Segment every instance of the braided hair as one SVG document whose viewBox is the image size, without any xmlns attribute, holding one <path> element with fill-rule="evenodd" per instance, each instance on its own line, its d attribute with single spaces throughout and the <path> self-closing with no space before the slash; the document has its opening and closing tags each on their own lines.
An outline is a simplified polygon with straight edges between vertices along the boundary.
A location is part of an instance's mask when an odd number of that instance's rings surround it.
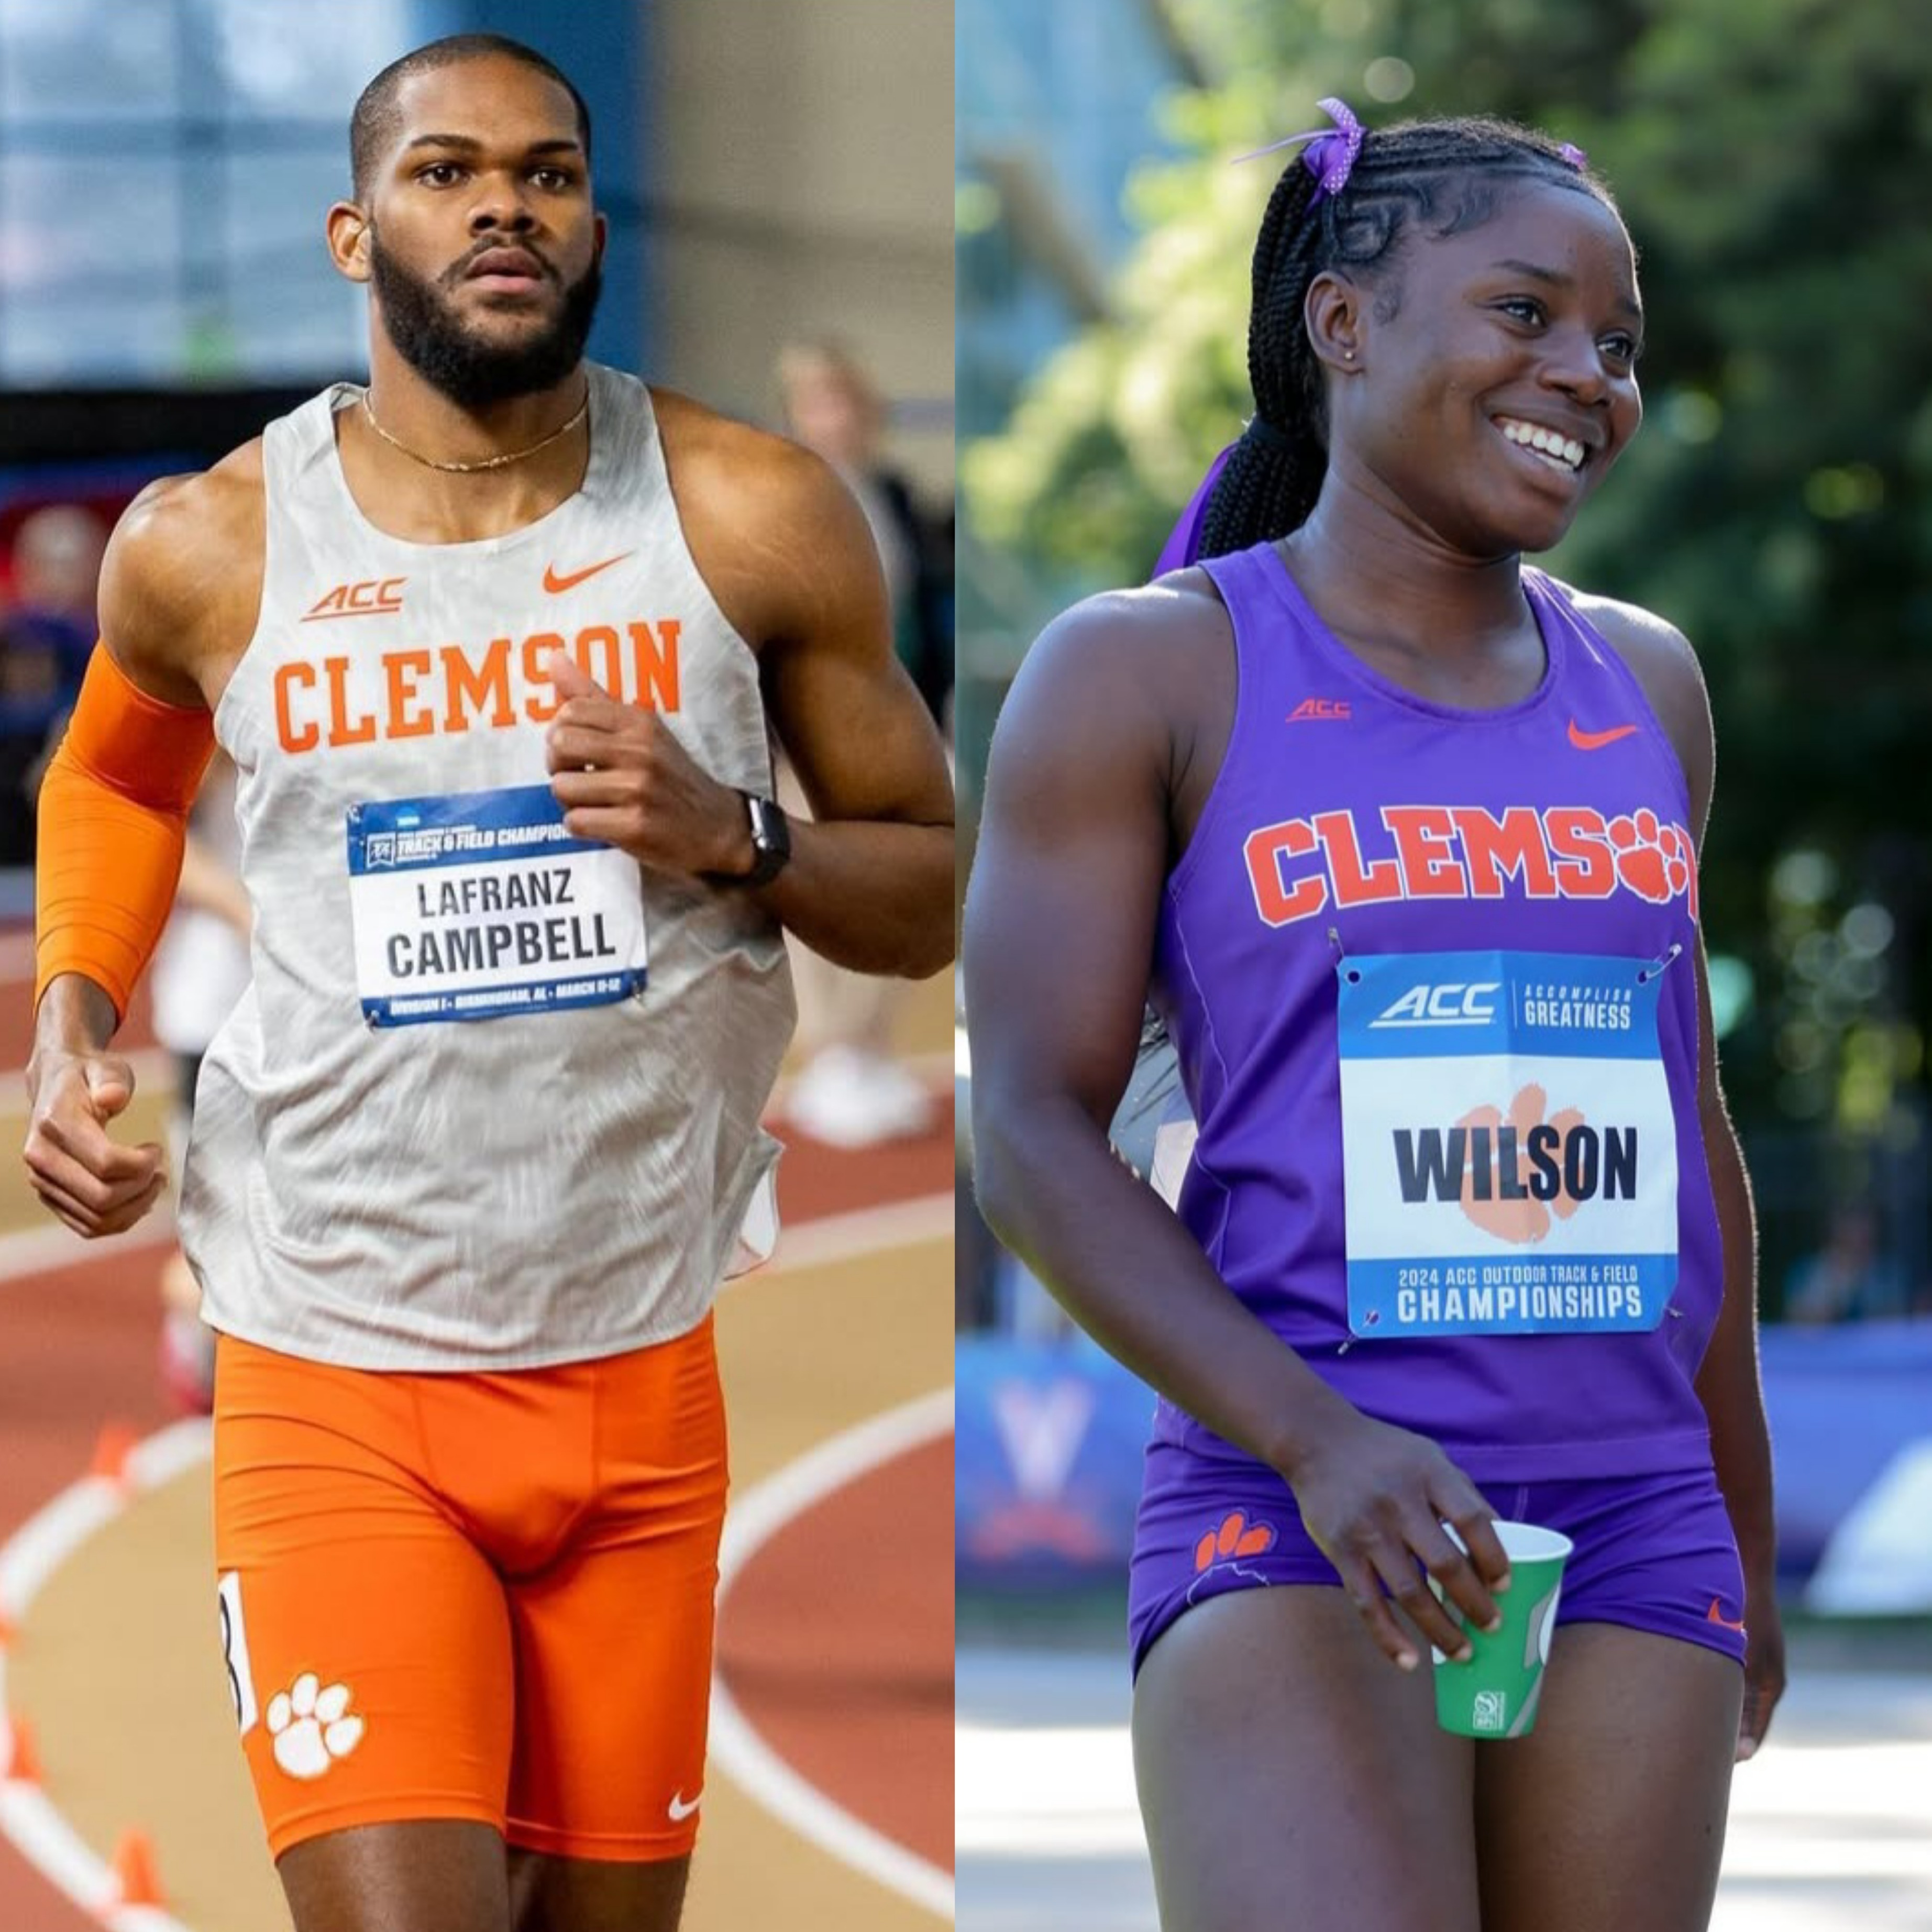
<svg viewBox="0 0 1932 1932">
<path fill-rule="evenodd" d="M 1256 412 L 1230 454 L 1205 509 L 1198 554 L 1210 558 L 1282 536 L 1303 524 L 1316 503 L 1328 464 L 1326 394 L 1322 368 L 1308 336 L 1303 308 L 1311 282 L 1324 270 L 1343 268 L 1371 283 L 1384 276 L 1411 223 L 1426 226 L 1439 239 L 1478 226 L 1495 214 L 1507 183 L 1533 179 L 1593 196 L 1616 212 L 1606 185 L 1543 134 L 1502 120 L 1474 117 L 1411 122 L 1366 133 L 1344 188 L 1313 206 L 1318 179 L 1297 156 L 1284 170 L 1268 202 L 1254 254 L 1248 364 Z M 1393 300 L 1385 297 L 1379 313 L 1393 314 Z"/>
</svg>

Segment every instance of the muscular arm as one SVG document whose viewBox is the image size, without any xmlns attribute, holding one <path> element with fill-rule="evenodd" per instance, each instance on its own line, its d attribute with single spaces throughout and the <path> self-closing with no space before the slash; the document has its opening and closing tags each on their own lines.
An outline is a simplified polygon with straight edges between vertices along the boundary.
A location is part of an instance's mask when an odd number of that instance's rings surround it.
<svg viewBox="0 0 1932 1932">
<path fill-rule="evenodd" d="M 1492 1628 L 1496 1610 L 1486 1588 L 1508 1570 L 1483 1498 L 1432 1442 L 1368 1420 L 1321 1380 L 1227 1288 L 1184 1226 L 1111 1154 L 1106 1132 L 1135 1058 L 1169 845 L 1169 805 L 1179 744 L 1172 722 L 1200 711 L 1202 650 L 1230 649 L 1225 616 L 1210 592 L 1162 588 L 1096 602 L 1063 618 L 1035 646 L 1007 703 L 994 742 L 964 936 L 977 1188 L 986 1220 L 1098 1341 L 1172 1402 L 1288 1478 L 1311 1535 L 1333 1563 L 1370 1634 L 1394 1663 L 1412 1670 L 1426 1654 L 1409 1631 L 1460 1655 L 1467 1642 L 1420 1582 L 1418 1558 L 1468 1617 Z M 1442 1532 L 1454 1522 L 1472 1554 L 1466 1558 Z M 1410 1619 L 1397 1624 L 1388 1597 Z"/>
<path fill-rule="evenodd" d="M 988 1222 L 1102 1344 L 1161 1393 L 1250 1454 L 1279 1468 L 1293 1466 L 1304 1430 L 1337 1399 L 1228 1292 L 1185 1227 L 1111 1154 L 1106 1132 L 1136 1056 L 1166 863 L 1170 730 L 1157 694 L 1165 679 L 1145 605 L 1154 595 L 1172 610 L 1180 601 L 1168 593 L 1135 593 L 1080 606 L 1035 644 L 1004 706 L 991 754 L 982 824 L 966 911 L 964 954 L 973 1060 L 974 1142 L 977 1196 Z"/>
<path fill-rule="evenodd" d="M 674 490 L 692 552 L 727 616 L 758 650 L 768 710 L 815 816 L 792 827 L 792 860 L 760 897 L 784 925 L 826 958 L 860 970 L 923 977 L 952 956 L 953 808 L 943 747 L 917 691 L 892 652 L 891 612 L 873 538 L 856 502 L 826 465 L 802 450 L 667 397 L 660 406 Z M 733 829 L 750 857 L 741 806 L 733 799 Z"/>
<path fill-rule="evenodd" d="M 1003 710 L 994 743 L 964 935 L 977 1192 L 988 1222 L 1102 1344 L 1169 1400 L 1260 1460 L 1292 1474 L 1311 1447 L 1356 1415 L 1230 1292 L 1184 1225 L 1112 1155 L 1106 1132 L 1136 1060 L 1171 841 L 1171 797 L 1202 690 L 1228 682 L 1209 673 L 1215 654 L 1232 651 L 1225 611 L 1205 585 L 1191 591 L 1163 588 L 1095 599 L 1062 617 L 1033 647 Z"/>
<path fill-rule="evenodd" d="M 1761 1740 L 1785 1678 L 1776 1602 L 1772 1463 L 1758 1358 L 1756 1228 L 1748 1174 L 1721 1088 L 1704 946 L 1700 933 L 1696 960 L 1700 1024 L 1699 1114 L 1722 1244 L 1724 1282 L 1720 1314 L 1695 1385 L 1709 1424 L 1714 1468 L 1738 1542 L 1744 1576 L 1750 1646 L 1740 1756 L 1750 1756 Z M 1701 849 L 1714 788 L 1714 739 L 1706 690 L 1688 642 L 1668 624 L 1633 608 L 1586 599 L 1585 613 L 1618 648 L 1638 677 L 1683 764 L 1690 794 L 1693 831 Z"/>
<path fill-rule="evenodd" d="M 1736 1534 L 1748 1587 L 1754 1599 L 1774 1594 L 1776 1546 L 1772 1460 L 1758 1358 L 1755 1217 L 1748 1178 L 1737 1136 L 1719 1088 L 1712 1054 L 1706 1054 L 1700 1096 L 1702 1124 L 1724 1252 L 1724 1300 L 1696 1386 L 1710 1424 L 1714 1465 Z M 1706 1038 L 1712 1037 L 1712 1011 L 1700 946 L 1699 1004 Z"/>
<path fill-rule="evenodd" d="M 106 1046 L 172 902 L 184 837 L 188 765 L 206 759 L 213 736 L 188 646 L 192 615 L 181 566 L 196 547 L 184 542 L 184 513 L 201 478 L 166 476 L 138 495 L 116 528 L 100 568 L 100 650 L 40 794 L 37 893 L 41 976 L 36 1040 L 73 1050 Z"/>
<path fill-rule="evenodd" d="M 153 486 L 130 508 L 109 548 L 101 582 L 102 647 L 41 791 L 36 883 L 40 987 L 28 1084 L 33 1107 L 24 1156 L 33 1186 L 50 1210 L 84 1235 L 119 1232 L 148 1210 L 161 1186 L 160 1148 L 118 1147 L 104 1130 L 131 1097 L 134 1082 L 127 1062 L 106 1052 L 129 994 L 165 922 L 181 866 L 188 806 L 212 748 L 210 668 L 224 663 L 219 646 L 242 602 L 259 595 L 259 507 L 250 512 L 249 487 L 227 466 L 206 478 L 176 478 Z"/>
</svg>

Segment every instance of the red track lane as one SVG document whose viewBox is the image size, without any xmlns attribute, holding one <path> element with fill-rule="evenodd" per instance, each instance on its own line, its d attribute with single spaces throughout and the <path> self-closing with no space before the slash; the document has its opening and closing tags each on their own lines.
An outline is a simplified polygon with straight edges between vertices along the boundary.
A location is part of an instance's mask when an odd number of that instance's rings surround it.
<svg viewBox="0 0 1932 1932">
<path fill-rule="evenodd" d="M 787 1226 L 801 1226 L 809 1220 L 950 1191 L 952 1185 L 952 1125 L 950 1103 L 938 1128 L 922 1136 L 855 1153 L 839 1153 L 800 1136 L 781 1120 L 776 1129 L 788 1142 L 780 1168 L 779 1193 L 782 1215 Z"/>
<path fill-rule="evenodd" d="M 865 1472 L 801 1512 L 756 1550 L 731 1585 L 720 1636 L 720 1670 L 745 1717 L 774 1752 L 833 1802 L 931 1864 L 950 1872 L 953 1868 L 953 1605 L 952 1438 L 948 1433 Z"/>
</svg>

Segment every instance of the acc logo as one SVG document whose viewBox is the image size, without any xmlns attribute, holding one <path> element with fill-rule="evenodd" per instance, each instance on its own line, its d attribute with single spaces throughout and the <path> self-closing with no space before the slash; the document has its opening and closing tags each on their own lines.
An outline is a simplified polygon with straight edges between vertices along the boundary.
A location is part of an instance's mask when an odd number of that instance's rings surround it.
<svg viewBox="0 0 1932 1932">
<path fill-rule="evenodd" d="M 1370 1023 L 1372 1028 L 1430 1027 L 1449 1025 L 1482 1025 L 1495 1018 L 1495 995 L 1501 988 L 1501 982 L 1416 985 Z"/>
<path fill-rule="evenodd" d="M 363 615 L 394 614 L 403 609 L 402 588 L 406 578 L 395 578 L 339 585 L 322 598 L 302 621 L 305 622 Z"/>
</svg>

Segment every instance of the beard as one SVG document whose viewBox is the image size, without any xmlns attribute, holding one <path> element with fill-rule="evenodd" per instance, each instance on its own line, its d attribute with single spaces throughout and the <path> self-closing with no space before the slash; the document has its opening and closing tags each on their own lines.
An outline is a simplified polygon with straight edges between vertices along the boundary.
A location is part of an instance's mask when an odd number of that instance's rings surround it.
<svg viewBox="0 0 1932 1932">
<path fill-rule="evenodd" d="M 502 344 L 482 338 L 455 308 L 447 291 L 464 272 L 460 268 L 434 280 L 418 277 L 386 250 L 379 236 L 372 233 L 370 256 L 373 280 L 386 333 L 398 353 L 431 386 L 461 408 L 482 408 L 550 388 L 569 375 L 581 360 L 601 292 L 601 265 L 595 259 L 578 282 L 564 286 L 562 302 L 549 326 L 522 340 Z M 505 245 L 525 245 L 505 237 Z"/>
</svg>

